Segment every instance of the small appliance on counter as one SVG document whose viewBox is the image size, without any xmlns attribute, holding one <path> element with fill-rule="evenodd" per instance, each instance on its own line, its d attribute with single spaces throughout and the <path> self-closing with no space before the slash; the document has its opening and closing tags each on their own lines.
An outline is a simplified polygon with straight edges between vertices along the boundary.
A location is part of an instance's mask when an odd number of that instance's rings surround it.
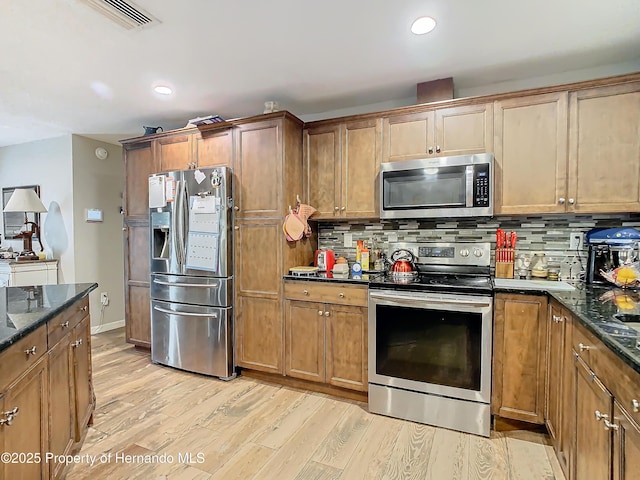
<svg viewBox="0 0 640 480">
<path fill-rule="evenodd" d="M 336 262 L 335 259 L 335 255 L 334 251 L 330 250 L 316 250 L 315 255 L 315 261 L 314 266 L 317 266 L 320 271 L 324 272 L 332 270 Z"/>
<path fill-rule="evenodd" d="M 623 265 L 637 261 L 639 257 L 640 237 L 640 231 L 635 229 L 626 227 L 627 228 L 604 228 L 594 229 L 588 232 L 586 236 L 586 242 L 588 246 L 588 254 L 586 276 L 586 283 L 609 283 L 602 275 L 599 271 L 609 271 Z"/>
</svg>

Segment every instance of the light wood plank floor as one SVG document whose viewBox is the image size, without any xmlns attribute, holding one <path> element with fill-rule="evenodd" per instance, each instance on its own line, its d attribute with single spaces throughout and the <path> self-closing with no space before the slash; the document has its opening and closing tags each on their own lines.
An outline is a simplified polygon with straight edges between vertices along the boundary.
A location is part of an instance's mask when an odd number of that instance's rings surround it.
<svg viewBox="0 0 640 480">
<path fill-rule="evenodd" d="M 324 479 L 435 479 L 440 480 L 461 479 L 565 480 L 545 435 L 521 431 L 493 434 L 488 439 L 371 414 L 365 404 L 337 399 L 326 395 L 291 389 L 241 377 L 229 383 L 152 364 L 149 357 L 124 342 L 124 333 L 121 329 L 93 336 L 93 370 L 97 404 L 94 421 L 79 455 L 98 455 L 96 464 L 76 463 L 68 472 L 67 479 L 134 479 L 169 480 Z M 155 463 L 145 463 L 145 455 L 158 455 Z M 141 461 L 132 463 L 121 456 L 130 454 Z M 101 464 L 99 456 L 109 454 L 111 459 Z M 183 457 L 191 453 L 191 461 Z"/>
</svg>

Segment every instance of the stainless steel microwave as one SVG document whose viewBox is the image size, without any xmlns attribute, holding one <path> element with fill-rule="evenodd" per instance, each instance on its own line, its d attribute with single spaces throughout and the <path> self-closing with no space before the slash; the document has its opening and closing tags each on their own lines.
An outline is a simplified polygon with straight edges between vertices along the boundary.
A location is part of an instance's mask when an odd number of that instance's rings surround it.
<svg viewBox="0 0 640 480">
<path fill-rule="evenodd" d="M 493 216 L 493 191 L 494 185 L 493 154 L 476 154 L 470 155 L 445 157 L 386 163 L 382 163 L 380 177 L 380 219 L 452 217 Z"/>
</svg>

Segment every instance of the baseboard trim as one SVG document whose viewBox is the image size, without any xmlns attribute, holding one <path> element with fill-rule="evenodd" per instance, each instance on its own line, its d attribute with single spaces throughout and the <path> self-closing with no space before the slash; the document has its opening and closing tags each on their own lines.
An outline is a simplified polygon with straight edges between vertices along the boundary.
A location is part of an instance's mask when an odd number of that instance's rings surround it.
<svg viewBox="0 0 640 480">
<path fill-rule="evenodd" d="M 91 326 L 91 334 L 93 335 L 97 333 L 102 333 L 119 328 L 126 326 L 124 318 L 123 320 L 113 321 L 115 322 L 106 323 L 99 327 Z"/>
</svg>

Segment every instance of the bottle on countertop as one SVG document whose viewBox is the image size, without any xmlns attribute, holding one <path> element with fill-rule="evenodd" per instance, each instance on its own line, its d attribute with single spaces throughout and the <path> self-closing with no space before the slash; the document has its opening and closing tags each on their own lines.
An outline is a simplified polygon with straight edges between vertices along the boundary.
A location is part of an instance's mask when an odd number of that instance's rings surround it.
<svg viewBox="0 0 640 480">
<path fill-rule="evenodd" d="M 357 240 L 356 251 L 356 262 L 360 263 L 361 261 L 361 253 L 364 246 L 364 241 L 362 240 Z"/>
<path fill-rule="evenodd" d="M 365 271 L 369 270 L 370 263 L 370 259 L 369 250 L 366 246 L 367 245 L 363 245 L 360 256 L 361 256 L 361 262 L 362 270 L 366 270 Z"/>
</svg>

